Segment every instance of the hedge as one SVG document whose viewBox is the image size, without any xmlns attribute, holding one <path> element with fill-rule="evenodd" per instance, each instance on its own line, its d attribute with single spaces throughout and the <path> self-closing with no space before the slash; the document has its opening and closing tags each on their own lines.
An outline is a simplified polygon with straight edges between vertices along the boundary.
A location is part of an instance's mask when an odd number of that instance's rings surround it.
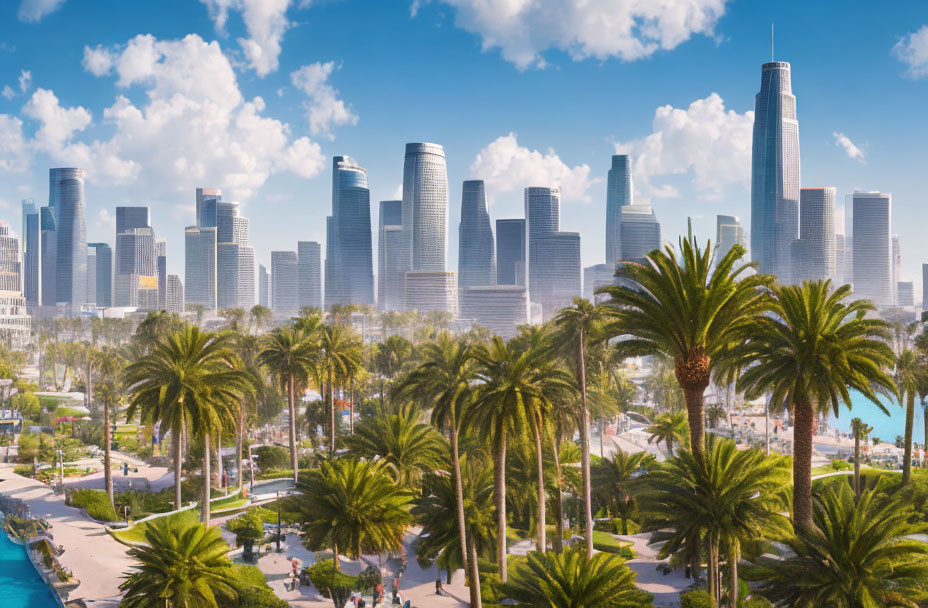
<svg viewBox="0 0 928 608">
<path fill-rule="evenodd" d="M 110 522 L 119 520 L 113 507 L 110 503 L 106 492 L 100 490 L 82 489 L 78 489 L 71 492 L 70 502 L 70 506 L 84 509 L 90 517 L 96 520 Z"/>
<path fill-rule="evenodd" d="M 681 602 L 681 608 L 716 608 L 715 602 L 712 599 L 708 592 L 704 590 L 696 590 L 681 594 L 680 598 Z"/>
</svg>

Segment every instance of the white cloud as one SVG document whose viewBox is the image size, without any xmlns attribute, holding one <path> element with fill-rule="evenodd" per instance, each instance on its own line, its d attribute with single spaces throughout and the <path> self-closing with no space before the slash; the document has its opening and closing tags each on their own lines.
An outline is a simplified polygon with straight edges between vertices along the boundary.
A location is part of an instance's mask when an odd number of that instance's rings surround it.
<svg viewBox="0 0 928 608">
<path fill-rule="evenodd" d="M 486 183 L 488 193 L 491 197 L 503 193 L 518 191 L 530 186 L 560 186 L 562 199 L 565 203 L 590 201 L 588 190 L 591 183 L 589 166 L 585 164 L 570 167 L 551 149 L 544 153 L 519 145 L 516 134 L 511 132 L 507 135 L 499 137 L 480 151 L 471 165 L 470 172 L 474 178 L 483 179 Z"/>
<path fill-rule="evenodd" d="M 104 227 L 111 228 L 115 229 L 115 216 L 111 215 L 108 209 L 105 207 L 99 210 L 97 219 L 96 224 L 99 227 Z"/>
<path fill-rule="evenodd" d="M 18 82 L 21 94 L 27 92 L 31 86 L 32 78 L 31 71 L 27 70 L 21 70 L 21 73 Z"/>
<path fill-rule="evenodd" d="M 455 22 L 457 26 L 481 37 L 483 49 L 499 48 L 504 58 L 522 69 L 545 66 L 544 53 L 550 49 L 564 50 L 576 61 L 592 57 L 602 60 L 613 57 L 627 62 L 650 56 L 660 50 L 672 50 L 695 34 L 712 35 L 715 25 L 725 11 L 726 0 L 436 0 L 456 8 Z M 417 0 L 410 6 L 413 17 L 421 3 Z"/>
<path fill-rule="evenodd" d="M 65 0 L 22 0 L 19 7 L 18 14 L 19 21 L 34 23 L 39 21 L 46 16 L 59 9 L 62 4 L 64 4 Z"/>
<path fill-rule="evenodd" d="M 896 43 L 892 49 L 892 54 L 910 67 L 906 72 L 913 78 L 919 78 L 928 75 L 928 25 L 922 25 L 918 30 L 905 36 Z"/>
<path fill-rule="evenodd" d="M 0 113 L 0 169 L 19 170 L 22 156 L 15 152 L 45 152 L 58 161 L 84 167 L 89 181 L 108 184 L 132 184 L 153 200 L 186 197 L 198 185 L 220 183 L 236 198 L 246 200 L 275 173 L 290 172 L 306 179 L 316 176 L 325 168 L 325 159 L 318 144 L 305 137 L 293 138 L 288 124 L 264 115 L 265 105 L 261 96 L 246 101 L 239 89 L 235 73 L 217 42 L 207 43 L 195 34 L 179 40 L 160 40 L 143 34 L 114 49 L 85 49 L 84 64 L 88 72 L 100 75 L 113 74 L 119 88 L 141 87 L 146 94 L 144 103 L 134 102 L 121 93 L 102 113 L 102 124 L 113 132 L 107 139 L 84 141 L 81 133 L 93 120 L 88 109 L 62 107 L 53 92 L 38 88 L 22 113 L 40 124 L 33 139 L 24 138 L 21 119 Z"/>
<path fill-rule="evenodd" d="M 865 163 L 865 155 L 864 151 L 854 144 L 854 142 L 844 134 L 839 132 L 832 132 L 835 139 L 835 145 L 843 149 L 849 158 L 857 160 L 862 163 Z"/>
<path fill-rule="evenodd" d="M 5 85 L 0 93 L 4 98 L 8 100 L 12 100 L 17 94 L 15 90 L 8 85 Z"/>
<path fill-rule="evenodd" d="M 726 110 L 723 99 L 714 92 L 706 98 L 694 101 L 684 110 L 667 105 L 659 107 L 652 122 L 652 133 L 643 138 L 615 144 L 616 153 L 633 154 L 636 189 L 646 196 L 661 197 L 672 197 L 680 195 L 670 184 L 654 184 L 652 178 L 663 176 L 691 174 L 694 185 L 702 198 L 711 199 L 718 198 L 725 186 L 735 183 L 747 184 L 750 177 L 752 132 L 754 112 L 750 111 L 740 114 L 733 110 Z"/>
<path fill-rule="evenodd" d="M 344 101 L 338 98 L 338 91 L 327 82 L 332 72 L 341 68 L 330 61 L 325 63 L 318 62 L 303 66 L 298 70 L 291 73 L 291 81 L 294 86 L 305 93 L 311 100 L 303 104 L 306 111 L 311 133 L 331 138 L 331 126 L 347 125 L 353 125 L 357 123 L 358 117 Z"/>
<path fill-rule="evenodd" d="M 249 38 L 237 38 L 250 65 L 259 76 L 263 77 L 278 69 L 282 38 L 291 25 L 286 15 L 292 0 L 201 0 L 207 7 L 210 16 L 213 20 L 217 31 L 224 33 L 230 11 L 240 12 L 248 34 Z M 309 4 L 305 1 L 297 5 L 301 8 Z"/>
</svg>

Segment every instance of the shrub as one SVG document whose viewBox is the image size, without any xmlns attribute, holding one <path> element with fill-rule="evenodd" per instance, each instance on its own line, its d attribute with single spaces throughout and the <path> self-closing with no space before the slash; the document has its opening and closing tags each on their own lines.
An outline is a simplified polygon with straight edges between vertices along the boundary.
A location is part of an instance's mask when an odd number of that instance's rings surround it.
<svg viewBox="0 0 928 608">
<path fill-rule="evenodd" d="M 834 471 L 844 471 L 852 469 L 852 464 L 844 460 L 833 460 L 830 465 Z"/>
<path fill-rule="evenodd" d="M 238 542 L 246 540 L 256 540 L 264 537 L 263 521 L 259 513 L 254 510 L 250 510 L 232 519 L 226 523 L 226 529 L 235 534 Z"/>
<path fill-rule="evenodd" d="M 680 598 L 681 602 L 681 608 L 716 608 L 715 604 L 708 592 L 704 590 L 696 590 L 681 594 Z"/>
<path fill-rule="evenodd" d="M 289 451 L 283 447 L 277 446 L 260 446 L 253 450 L 256 460 L 257 465 L 261 470 L 282 469 L 289 467 L 290 463 Z"/>
<path fill-rule="evenodd" d="M 219 608 L 289 608 L 287 602 L 276 597 L 268 585 L 264 576 L 256 566 L 242 565 L 235 565 L 235 576 L 239 586 L 238 597 L 234 600 L 220 600 L 218 604 Z"/>
<path fill-rule="evenodd" d="M 71 494 L 70 501 L 70 506 L 84 509 L 91 518 L 101 521 L 116 521 L 118 517 L 113 507 L 109 502 L 106 492 L 98 490 L 82 489 L 78 489 Z"/>
<path fill-rule="evenodd" d="M 313 585 L 324 597 L 331 598 L 334 591 L 336 596 L 344 596 L 346 602 L 349 592 L 356 587 L 358 582 L 357 577 L 344 574 L 335 570 L 333 561 L 329 559 L 315 563 L 307 569 L 310 580 Z"/>
<path fill-rule="evenodd" d="M 752 598 L 742 603 L 741 606 L 743 608 L 773 608 L 773 604 L 769 601 L 764 598 L 758 597 L 752 597 Z"/>
</svg>

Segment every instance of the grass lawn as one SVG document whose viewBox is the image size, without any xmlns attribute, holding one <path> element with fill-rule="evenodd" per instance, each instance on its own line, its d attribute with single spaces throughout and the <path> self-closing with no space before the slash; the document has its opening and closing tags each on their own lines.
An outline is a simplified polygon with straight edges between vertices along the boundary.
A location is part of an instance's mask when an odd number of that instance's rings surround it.
<svg viewBox="0 0 928 608">
<path fill-rule="evenodd" d="M 128 530 L 122 531 L 111 531 L 110 534 L 118 541 L 128 545 L 136 544 L 145 542 L 145 531 L 152 521 L 160 521 L 166 519 L 177 522 L 192 523 L 199 521 L 200 515 L 199 509 L 189 509 L 163 518 L 159 518 L 138 524 Z"/>
</svg>

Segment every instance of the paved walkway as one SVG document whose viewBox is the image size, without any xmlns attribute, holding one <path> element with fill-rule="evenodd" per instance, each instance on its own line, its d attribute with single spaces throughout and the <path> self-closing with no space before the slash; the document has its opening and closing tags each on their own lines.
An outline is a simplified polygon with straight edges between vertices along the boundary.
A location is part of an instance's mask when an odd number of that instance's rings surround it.
<svg viewBox="0 0 928 608">
<path fill-rule="evenodd" d="M 681 591 L 685 590 L 693 581 L 684 577 L 684 568 L 679 568 L 665 575 L 657 570 L 658 558 L 658 549 L 647 544 L 652 533 L 643 533 L 635 535 L 618 536 L 619 539 L 633 543 L 633 549 L 636 554 L 635 558 L 626 562 L 630 569 L 636 573 L 636 587 L 654 594 L 654 606 L 679 606 Z"/>
<path fill-rule="evenodd" d="M 48 521 L 55 544 L 65 547 L 65 553 L 59 558 L 62 565 L 70 569 L 81 585 L 69 595 L 69 599 L 83 598 L 89 607 L 115 607 L 119 605 L 118 587 L 124 574 L 133 564 L 126 554 L 126 547 L 114 540 L 104 529 L 103 525 L 95 522 L 85 515 L 82 510 L 66 506 L 63 495 L 55 495 L 51 488 L 40 482 L 13 474 L 11 465 L 0 465 L 0 493 L 23 500 L 30 508 L 33 515 L 41 517 Z"/>
</svg>

